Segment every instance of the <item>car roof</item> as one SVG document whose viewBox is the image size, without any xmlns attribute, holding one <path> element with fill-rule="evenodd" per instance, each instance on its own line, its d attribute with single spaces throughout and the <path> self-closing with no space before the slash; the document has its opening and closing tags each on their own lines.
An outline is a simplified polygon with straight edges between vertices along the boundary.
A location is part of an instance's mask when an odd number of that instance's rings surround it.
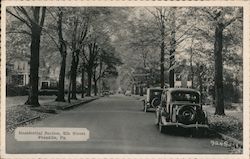
<svg viewBox="0 0 250 159">
<path fill-rule="evenodd" d="M 201 93 L 197 90 L 189 88 L 167 88 L 166 90 L 170 92 L 179 91 L 193 92 L 199 93 L 199 94 Z"/>
</svg>

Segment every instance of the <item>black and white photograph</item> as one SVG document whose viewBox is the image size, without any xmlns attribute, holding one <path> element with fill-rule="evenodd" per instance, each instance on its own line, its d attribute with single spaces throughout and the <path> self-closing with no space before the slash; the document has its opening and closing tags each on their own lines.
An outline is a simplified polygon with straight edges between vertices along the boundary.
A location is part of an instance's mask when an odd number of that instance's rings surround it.
<svg viewBox="0 0 250 159">
<path fill-rule="evenodd" d="M 2 157 L 12 158 L 32 155 L 54 154 L 56 158 L 62 155 L 86 155 L 101 154 L 108 158 L 111 154 L 136 155 L 162 155 L 161 158 L 168 158 L 168 155 L 193 155 L 197 158 L 201 155 L 212 155 L 214 159 L 218 155 L 245 157 L 249 155 L 249 91 L 248 80 L 249 64 L 248 60 L 249 56 L 249 3 L 244 1 L 219 3 L 219 1 L 209 3 L 187 2 L 162 2 L 143 5 L 138 1 L 134 5 L 133 1 L 104 3 L 87 1 L 78 1 L 79 6 L 72 1 L 43 1 L 12 1 L 3 0 L 2 14 L 1 45 L 1 137 L 4 141 L 0 148 Z"/>
</svg>

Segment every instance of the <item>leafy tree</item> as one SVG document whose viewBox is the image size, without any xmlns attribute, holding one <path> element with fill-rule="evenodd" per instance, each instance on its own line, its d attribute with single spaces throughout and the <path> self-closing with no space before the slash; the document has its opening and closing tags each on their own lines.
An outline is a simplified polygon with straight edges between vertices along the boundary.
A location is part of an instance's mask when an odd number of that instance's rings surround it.
<svg viewBox="0 0 250 159">
<path fill-rule="evenodd" d="M 84 42 L 87 36 L 88 31 L 89 27 L 89 23 L 88 8 L 71 8 L 71 15 L 70 17 L 69 15 L 67 20 L 70 21 L 69 36 L 71 37 L 70 40 L 71 58 L 70 75 L 69 94 L 68 99 L 70 102 L 70 98 L 73 99 L 77 99 L 76 94 L 76 82 L 77 72 L 79 61 L 79 55 L 80 53 L 83 49 L 85 45 Z M 71 93 L 71 98 L 70 96 Z M 72 90 L 71 88 L 72 86 Z"/>
<path fill-rule="evenodd" d="M 58 79 L 58 91 L 56 101 L 60 101 L 65 102 L 65 97 L 64 99 L 65 91 L 65 77 L 66 67 L 67 47 L 67 42 L 64 37 L 63 32 L 66 29 L 62 26 L 67 22 L 63 21 L 63 18 L 65 15 L 66 10 L 65 8 L 57 7 L 49 7 L 51 8 L 47 8 L 47 10 L 50 14 L 49 13 L 50 17 L 48 15 L 47 19 L 49 19 L 49 22 L 47 23 L 45 31 L 48 36 L 48 38 L 52 41 L 55 45 L 60 54 L 61 58 L 60 69 L 60 71 Z M 48 46 L 52 45 L 50 44 L 46 45 Z M 50 47 L 50 51 L 52 50 Z M 56 21 L 56 25 L 55 23 Z"/>
<path fill-rule="evenodd" d="M 215 86 L 215 105 L 216 109 L 215 114 L 221 115 L 225 115 L 224 108 L 224 102 L 223 81 L 223 60 L 222 56 L 223 46 L 223 31 L 229 26 L 233 23 L 242 18 L 242 9 L 235 7 L 221 7 L 217 8 L 202 8 L 203 13 L 207 16 L 207 20 L 211 22 L 211 25 L 215 26 L 214 29 L 214 68 L 215 74 L 214 78 Z"/>
<path fill-rule="evenodd" d="M 28 100 L 24 103 L 34 106 L 38 106 L 40 105 L 38 101 L 38 77 L 39 67 L 40 41 L 42 30 L 44 24 L 46 8 L 44 7 L 9 7 L 11 8 L 7 8 L 7 13 L 8 13 L 16 18 L 22 22 L 28 27 L 30 32 L 29 33 L 31 37 L 31 44 L 30 48 L 31 52 L 30 61 L 30 87 Z"/>
</svg>

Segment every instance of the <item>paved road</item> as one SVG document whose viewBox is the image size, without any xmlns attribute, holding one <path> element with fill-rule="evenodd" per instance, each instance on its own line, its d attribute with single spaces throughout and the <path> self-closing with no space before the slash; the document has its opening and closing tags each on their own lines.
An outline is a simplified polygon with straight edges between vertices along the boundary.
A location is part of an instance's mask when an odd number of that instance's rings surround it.
<svg viewBox="0 0 250 159">
<path fill-rule="evenodd" d="M 48 118 L 31 126 L 38 127 L 83 127 L 89 129 L 90 133 L 90 140 L 83 142 L 17 142 L 11 134 L 7 134 L 7 153 L 65 153 L 63 154 L 72 153 L 113 153 L 138 154 L 145 153 L 152 154 L 157 153 L 161 154 L 186 153 L 228 153 L 226 148 L 218 146 L 211 146 L 210 142 L 217 139 L 207 138 L 194 138 L 187 136 L 164 134 L 159 133 L 159 132 L 154 124 L 154 113 L 144 113 L 142 110 L 142 104 L 139 100 L 135 100 L 133 97 L 117 96 L 112 96 L 108 97 L 105 97 L 71 110 L 65 111 L 57 115 Z"/>
</svg>

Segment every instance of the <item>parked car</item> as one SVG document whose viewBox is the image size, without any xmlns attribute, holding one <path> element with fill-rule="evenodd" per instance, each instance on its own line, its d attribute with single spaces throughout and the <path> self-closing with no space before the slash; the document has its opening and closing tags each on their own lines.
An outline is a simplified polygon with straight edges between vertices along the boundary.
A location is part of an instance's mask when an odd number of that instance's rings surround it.
<svg viewBox="0 0 250 159">
<path fill-rule="evenodd" d="M 125 96 L 131 96 L 132 95 L 131 91 L 128 90 L 125 92 Z"/>
<path fill-rule="evenodd" d="M 102 93 L 103 96 L 109 96 L 110 95 L 110 91 L 106 90 L 105 89 Z"/>
<path fill-rule="evenodd" d="M 160 132 L 163 132 L 163 128 L 165 128 L 169 126 L 181 127 L 186 128 L 197 128 L 195 129 L 204 128 L 208 128 L 208 121 L 206 112 L 202 110 L 201 97 L 201 96 L 200 92 L 193 89 L 185 88 L 170 88 L 163 91 L 161 99 L 161 103 L 156 109 L 156 117 L 155 121 L 158 126 Z"/>
<path fill-rule="evenodd" d="M 161 101 L 161 97 L 163 89 L 159 88 L 148 88 L 147 90 L 146 99 L 144 100 L 143 109 L 146 113 L 149 109 L 155 108 L 154 109 L 159 105 Z"/>
</svg>

